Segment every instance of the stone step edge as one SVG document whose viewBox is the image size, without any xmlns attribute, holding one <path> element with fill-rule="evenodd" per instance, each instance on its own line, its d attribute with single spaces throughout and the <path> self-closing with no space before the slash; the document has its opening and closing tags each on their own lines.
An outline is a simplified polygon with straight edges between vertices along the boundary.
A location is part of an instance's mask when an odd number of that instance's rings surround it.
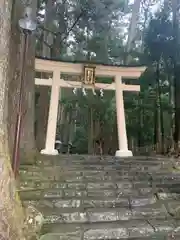
<svg viewBox="0 0 180 240">
<path fill-rule="evenodd" d="M 26 187 L 27 184 L 27 186 L 31 184 L 32 184 L 32 180 L 28 179 L 25 183 L 20 182 L 17 184 L 20 188 L 24 183 L 24 186 L 22 190 L 26 191 L 46 189 L 46 190 L 51 189 L 64 189 L 66 188 L 71 189 L 75 187 L 75 188 L 82 189 L 99 189 L 106 190 L 114 188 L 112 189 L 120 189 L 124 186 L 132 186 L 129 188 L 136 188 L 134 189 L 141 188 L 147 188 L 152 187 L 150 188 L 156 187 L 156 185 L 165 187 L 170 185 L 173 188 L 180 184 L 180 179 L 176 180 L 168 180 L 156 179 L 154 180 L 150 178 L 145 180 L 123 178 L 125 179 L 119 180 L 115 179 L 111 180 L 106 180 L 108 179 L 94 181 L 86 179 L 79 181 L 72 181 L 68 180 L 64 181 L 58 180 L 48 180 L 48 179 L 43 181 L 37 180 L 33 181 L 34 185 L 37 185 L 33 187 Z M 49 184 L 50 187 L 38 187 L 38 183 L 39 185 L 43 185 Z M 57 188 L 54 186 L 60 184 Z"/>
<path fill-rule="evenodd" d="M 73 232 L 79 229 L 84 230 L 82 231 L 101 229 L 106 229 L 110 228 L 114 229 L 127 227 L 132 228 L 132 227 L 137 228 L 141 226 L 148 226 L 154 230 L 156 233 L 156 230 L 162 226 L 171 227 L 175 232 L 180 234 L 179 228 L 180 222 L 179 224 L 179 220 L 171 219 L 166 220 L 158 219 L 153 219 L 148 221 L 146 220 L 139 220 L 117 221 L 112 223 L 108 222 L 90 223 L 68 223 L 70 224 L 62 223 L 47 223 L 43 224 L 43 229 L 54 227 L 57 227 L 58 229 L 58 233 L 64 232 L 64 231 L 68 233 L 69 232 Z"/>
<path fill-rule="evenodd" d="M 141 184 L 139 181 L 133 183 L 133 179 L 131 183 L 131 181 L 120 181 L 116 182 L 112 181 L 111 182 L 107 181 L 97 181 L 96 183 L 94 182 L 85 181 L 81 182 L 75 182 L 73 181 L 72 183 L 68 182 L 54 181 L 47 181 L 43 183 L 45 184 L 49 183 L 49 186 L 37 186 L 40 185 L 40 181 L 39 181 L 36 183 L 37 185 L 33 187 L 26 187 L 27 184 L 28 186 L 28 182 L 25 186 L 23 186 L 20 184 L 18 188 L 18 191 L 21 192 L 26 192 L 30 191 L 34 192 L 39 191 L 51 191 L 70 190 L 80 190 L 78 191 L 85 190 L 91 191 L 96 190 L 105 190 L 103 191 L 110 190 L 122 190 L 124 185 L 124 189 L 131 188 L 129 189 L 136 190 L 140 188 L 152 188 L 152 183 L 147 181 L 146 180 L 146 185 Z M 59 184 L 59 186 L 57 187 L 53 186 L 53 184 Z M 29 183 L 30 185 L 30 180 Z M 103 185 L 104 183 L 104 187 Z"/>
<path fill-rule="evenodd" d="M 105 212 L 109 211 L 110 212 L 116 210 L 131 210 L 135 211 L 146 210 L 146 208 L 151 208 L 160 209 L 162 206 L 168 214 L 172 216 L 177 216 L 176 211 L 177 206 L 179 206 L 179 200 L 175 199 L 158 199 L 153 196 L 148 197 L 150 198 L 132 198 L 108 199 L 107 201 L 101 198 L 81 198 L 83 199 L 77 198 L 72 200 L 72 198 L 60 199 L 53 199 L 52 201 L 44 200 L 42 199 L 41 201 L 35 200 L 24 200 L 22 205 L 26 206 L 31 205 L 43 211 L 43 209 L 47 208 L 47 212 L 55 213 L 59 212 L 63 213 L 72 212 L 76 212 L 80 211 L 82 212 L 89 211 L 93 211 L 102 212 L 104 208 Z M 172 208 L 174 205 L 175 209 Z"/>
<path fill-rule="evenodd" d="M 44 226 L 48 226 L 50 225 L 54 226 L 58 226 L 63 229 L 66 230 L 66 227 L 69 231 L 69 229 L 73 229 L 74 232 L 74 229 L 81 228 L 87 230 L 90 228 L 92 229 L 96 229 L 97 227 L 100 229 L 105 227 L 103 226 L 116 227 L 114 228 L 121 226 L 131 225 L 135 227 L 137 225 L 141 226 L 143 224 L 148 225 L 152 225 L 152 220 L 154 223 L 154 225 L 161 225 L 159 226 L 166 224 L 173 225 L 178 231 L 176 231 L 180 233 L 180 229 L 179 230 L 180 223 L 180 219 L 169 218 L 169 219 L 162 220 L 161 218 L 159 219 L 157 218 L 156 220 L 152 219 L 154 220 L 149 219 L 149 220 L 142 219 L 137 221 L 136 219 L 123 221 L 122 220 L 110 223 L 105 223 L 101 222 L 97 224 L 95 223 L 69 223 L 68 225 L 65 223 L 52 223 L 44 224 Z"/>
<path fill-rule="evenodd" d="M 60 223 L 65 222 L 70 223 L 77 222 L 81 223 L 106 222 L 112 222 L 125 221 L 138 220 L 136 221 L 143 220 L 155 220 L 159 219 L 164 220 L 168 220 L 179 219 L 178 216 L 170 214 L 169 213 L 165 208 L 158 209 L 154 209 L 156 212 L 156 214 L 151 214 L 147 211 L 140 208 L 126 209 L 128 208 L 114 208 L 114 210 L 106 208 L 101 210 L 100 208 L 96 209 L 89 208 L 86 210 L 79 210 L 71 208 L 72 209 L 60 209 L 56 212 L 49 209 L 49 211 L 45 210 L 41 208 L 37 208 L 43 215 L 44 220 L 45 218 L 45 222 L 46 224 L 46 219 L 54 219 L 53 222 L 57 222 L 58 223 L 60 218 Z M 73 217 L 72 219 L 70 218 Z"/>
<path fill-rule="evenodd" d="M 119 198 L 127 198 L 133 196 L 133 194 L 135 194 L 135 196 L 147 196 L 147 194 L 144 194 L 139 191 L 134 190 L 134 193 L 124 192 L 116 190 L 101 190 L 101 191 L 98 189 L 95 191 L 78 190 L 70 189 L 60 189 L 59 192 L 58 189 L 54 189 L 57 190 L 55 191 L 47 196 L 45 191 L 44 193 L 44 190 L 38 192 L 38 191 L 39 190 L 31 192 L 30 191 L 30 195 L 26 196 L 23 195 L 23 193 L 29 193 L 28 191 L 18 192 L 23 200 L 31 200 L 52 199 L 64 199 L 67 197 L 72 197 L 70 198 L 78 197 L 78 195 L 82 198 L 87 197 L 91 198 L 92 197 L 101 197 L 103 198 L 114 197 L 114 199 Z M 111 191 L 108 194 L 107 193 L 106 195 L 107 191 Z M 151 192 L 154 194 L 156 194 L 156 192 Z M 57 191 L 60 193 L 58 194 L 56 194 Z M 34 192 L 34 196 L 33 193 L 33 192 Z M 81 193 L 81 197 L 80 195 Z"/>
<path fill-rule="evenodd" d="M 111 156 L 104 156 L 100 157 L 96 156 L 89 156 L 77 155 L 79 156 L 71 155 L 67 156 L 65 155 L 51 156 L 39 155 L 34 162 L 27 162 L 25 161 L 21 163 L 24 165 L 33 165 L 34 163 L 41 162 L 46 162 L 51 161 L 49 162 L 59 161 L 78 162 L 120 162 L 124 163 L 129 162 L 133 162 L 131 163 L 138 162 L 177 162 L 180 160 L 176 158 L 162 157 L 139 157 L 133 156 L 135 157 L 118 158 Z"/>
<path fill-rule="evenodd" d="M 66 162 L 59 162 L 50 164 L 46 165 L 40 164 L 31 164 L 33 165 L 22 164 L 20 165 L 20 169 L 40 169 L 42 165 L 46 170 L 46 168 L 55 167 L 57 166 L 59 168 L 76 168 L 81 169 L 81 168 L 90 166 L 91 167 L 102 167 L 115 166 L 125 168 L 129 168 L 137 166 L 147 167 L 164 166 L 164 167 L 171 166 L 175 167 L 176 165 L 177 164 L 170 162 L 172 161 L 166 162 L 146 162 L 140 161 L 131 163 L 131 162 L 122 163 L 120 162 L 93 162 L 87 162 L 83 163 L 79 162 L 70 162 L 64 161 Z"/>
<path fill-rule="evenodd" d="M 168 188 L 167 184 L 161 184 L 158 183 L 156 187 L 156 184 L 155 184 L 148 186 L 143 186 L 145 187 L 140 186 L 129 188 L 112 188 L 90 188 L 86 187 L 84 188 L 68 187 L 62 188 L 37 188 L 39 187 L 33 188 L 22 188 L 17 190 L 18 194 L 29 193 L 35 194 L 39 192 L 40 195 L 48 192 L 54 194 L 55 194 L 62 191 L 65 192 L 80 192 L 95 193 L 100 192 L 98 193 L 108 192 L 106 191 L 114 192 L 115 196 L 108 196 L 107 194 L 107 197 L 116 197 L 114 198 L 123 197 L 128 197 L 134 194 L 134 193 L 138 193 L 140 197 L 141 196 L 145 196 L 162 193 L 163 195 L 167 194 L 168 195 L 173 195 L 180 196 L 180 190 L 176 183 L 173 188 L 172 184 L 170 184 L 172 188 Z M 132 192 L 132 194 L 129 193 L 130 189 Z M 147 189 L 147 192 L 143 192 L 146 191 Z"/>
<path fill-rule="evenodd" d="M 63 159 L 57 158 L 52 159 L 54 158 L 47 159 L 43 157 L 44 158 L 40 158 L 36 161 L 32 163 L 22 162 L 21 162 L 20 166 L 34 166 L 32 165 L 39 166 L 36 164 L 40 163 L 40 164 L 44 162 L 47 163 L 47 162 L 54 163 L 54 162 L 61 163 L 69 165 L 70 164 L 76 164 L 94 165 L 102 164 L 104 163 L 106 165 L 112 164 L 112 163 L 121 165 L 141 163 L 141 164 L 145 164 L 145 165 L 150 163 L 155 164 L 163 164 L 170 163 L 174 164 L 176 161 L 178 164 L 179 160 L 165 159 L 166 158 L 159 159 L 155 158 L 149 159 L 137 159 L 139 158 L 133 159 L 124 158 L 126 159 L 115 159 L 111 158 L 107 159 L 89 159 L 91 158 L 85 159 L 87 158 L 81 159 L 76 159 L 70 158 L 68 157 Z M 48 166 L 47 164 L 46 166 Z"/>
<path fill-rule="evenodd" d="M 117 193 L 113 196 L 104 196 L 103 194 L 98 196 L 98 195 L 93 196 L 89 194 L 83 194 L 82 196 L 78 196 L 76 193 L 73 197 L 63 193 L 60 195 L 56 195 L 46 196 L 42 194 L 30 196 L 22 196 L 21 193 L 28 193 L 28 191 L 23 191 L 25 192 L 19 191 L 17 192 L 20 194 L 21 200 L 25 201 L 38 200 L 64 200 L 79 199 L 83 200 L 84 199 L 94 199 L 92 200 L 99 199 L 99 200 L 108 199 L 106 200 L 112 199 L 116 200 L 117 199 L 138 199 L 138 196 L 142 198 L 153 197 L 154 197 L 158 200 L 179 200 L 180 198 L 180 194 L 171 192 L 158 192 L 154 191 L 144 194 L 140 192 L 134 192 L 139 194 L 133 195 L 127 193 L 121 194 Z M 83 191 L 76 191 L 77 193 Z M 71 189 L 70 191 L 73 191 L 71 192 L 75 191 Z M 65 190 L 61 190 L 59 191 L 63 191 Z"/>
<path fill-rule="evenodd" d="M 143 159 L 141 160 L 156 159 L 173 159 L 177 160 L 178 158 L 161 155 L 151 156 L 145 156 L 139 155 L 131 157 L 124 157 L 119 158 L 114 156 L 108 155 L 96 155 L 80 154 L 60 154 L 57 156 L 44 155 L 43 158 L 41 154 L 38 154 L 37 158 L 50 159 L 68 158 L 89 159 L 91 158 L 96 159 L 118 159 L 122 160 L 133 159 Z"/>
<path fill-rule="evenodd" d="M 31 200 L 24 200 L 23 202 L 27 203 L 29 202 L 36 203 L 40 202 L 40 203 L 45 201 L 46 203 L 49 199 L 50 202 L 63 202 L 70 201 L 68 202 L 79 201 L 83 202 L 86 201 L 90 202 L 93 201 L 97 201 L 107 203 L 122 203 L 122 205 L 126 203 L 126 206 L 128 206 L 132 203 L 131 202 L 135 200 L 138 201 L 146 199 L 154 199 L 157 201 L 163 201 L 163 202 L 171 200 L 179 202 L 179 200 L 177 200 L 174 198 L 168 198 L 158 199 L 155 194 L 151 194 L 151 195 L 139 197 L 128 196 L 124 197 L 105 197 L 107 198 L 101 197 L 87 197 L 89 196 L 83 197 L 73 197 L 73 200 L 72 197 L 67 197 L 56 199 L 58 198 L 47 199 L 35 200 L 29 199 Z"/>
<path fill-rule="evenodd" d="M 161 240 L 179 240 L 179 237 L 180 235 L 176 236 L 178 235 L 173 235 L 172 239 L 171 237 L 170 239 L 169 236 L 164 235 L 160 236 L 155 235 L 151 237 L 141 237 L 135 238 L 137 237 L 133 238 L 135 237 L 129 238 L 131 237 L 126 238 L 122 237 L 118 237 L 118 239 L 119 240 L 158 240 L 156 239 Z M 49 233 L 42 235 L 39 240 L 55 240 L 60 239 L 61 235 L 62 234 L 54 233 Z M 63 240 L 88 240 L 83 238 L 82 238 L 81 234 L 78 239 L 76 236 L 72 237 L 74 236 L 70 236 L 67 238 L 68 237 L 63 237 Z M 117 238 L 113 237 L 112 239 L 109 238 L 108 240 L 117 240 Z M 91 240 L 99 240 L 98 238 L 94 239 Z M 100 238 L 100 240 L 103 240 L 101 238 Z"/>
</svg>

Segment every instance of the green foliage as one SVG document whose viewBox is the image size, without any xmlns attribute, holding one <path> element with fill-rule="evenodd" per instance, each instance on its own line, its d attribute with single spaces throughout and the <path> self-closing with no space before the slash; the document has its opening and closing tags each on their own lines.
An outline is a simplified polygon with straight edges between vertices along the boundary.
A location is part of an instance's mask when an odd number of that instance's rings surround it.
<svg viewBox="0 0 180 240">
<path fill-rule="evenodd" d="M 173 35 L 173 32 L 172 23 L 164 12 L 160 12 L 155 18 L 151 19 L 145 38 L 145 51 L 146 57 L 148 57 L 152 62 L 157 61 L 158 61 L 162 58 L 167 60 L 168 58 L 172 58 Z"/>
</svg>

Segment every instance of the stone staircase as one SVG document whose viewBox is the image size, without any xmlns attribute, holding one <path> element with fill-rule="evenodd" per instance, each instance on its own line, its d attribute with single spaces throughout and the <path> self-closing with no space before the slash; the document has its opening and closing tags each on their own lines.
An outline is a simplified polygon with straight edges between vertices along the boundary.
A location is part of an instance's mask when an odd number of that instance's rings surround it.
<svg viewBox="0 0 180 240">
<path fill-rule="evenodd" d="M 180 240 L 180 178 L 179 163 L 169 159 L 145 157 L 118 159 L 107 157 L 102 158 L 93 156 L 63 155 L 62 156 L 54 157 L 41 156 L 35 165 L 21 165 L 20 183 L 20 195 L 24 204 L 30 204 L 40 211 L 44 217 L 44 221 L 41 234 L 41 240 L 93 240 L 106 239 L 111 240 L 120 239 L 143 240 Z"/>
</svg>

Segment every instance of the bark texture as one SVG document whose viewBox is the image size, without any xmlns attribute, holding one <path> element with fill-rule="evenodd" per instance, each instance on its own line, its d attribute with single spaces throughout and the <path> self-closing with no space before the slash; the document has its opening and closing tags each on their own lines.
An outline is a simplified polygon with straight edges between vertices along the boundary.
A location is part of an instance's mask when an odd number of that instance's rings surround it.
<svg viewBox="0 0 180 240">
<path fill-rule="evenodd" d="M 36 144 L 37 148 L 39 151 L 45 148 L 45 143 L 47 130 L 47 126 L 49 109 L 49 105 L 50 101 L 49 94 L 50 88 L 47 86 L 39 86 L 38 88 L 39 96 L 38 103 L 36 107 L 36 114 L 37 112 L 36 119 L 37 119 L 36 124 Z M 46 4 L 45 12 L 45 16 L 44 23 L 45 29 L 50 29 L 51 31 L 53 19 L 54 16 L 52 12 L 53 10 L 53 0 L 48 0 Z M 49 44 L 51 46 L 53 42 L 53 38 L 52 34 L 47 31 L 44 31 L 43 41 Z M 51 49 L 45 44 L 43 44 L 42 53 L 43 57 L 47 57 L 50 58 L 51 56 Z"/>
<path fill-rule="evenodd" d="M 15 127 L 17 116 L 17 107 L 19 96 L 20 81 L 21 61 L 22 61 L 21 57 L 22 45 L 22 40 L 21 38 L 22 34 L 18 26 L 18 20 L 23 17 L 23 11 L 24 7 L 20 0 L 16 0 L 13 7 L 12 16 L 11 36 L 10 49 L 10 67 L 11 65 L 10 74 L 8 102 L 9 107 L 8 112 L 8 126 L 9 138 L 11 153 L 13 148 L 14 140 Z M 24 81 L 23 92 L 23 113 L 24 111 L 22 126 L 22 132 L 20 145 L 21 149 L 21 155 L 29 157 L 33 154 L 35 150 L 34 127 L 34 73 L 35 51 L 35 39 L 33 35 L 30 35 L 28 41 L 28 50 L 26 58 L 27 59 L 25 69 Z M 36 14 L 37 4 L 37 0 L 33 0 L 32 3 L 31 2 L 34 15 Z"/>
<path fill-rule="evenodd" d="M 40 94 L 37 105 L 36 106 L 36 144 L 38 151 L 41 151 L 45 146 L 46 135 L 47 129 L 48 116 L 49 110 L 49 96 L 48 94 L 49 90 L 49 86 L 39 86 L 38 89 L 39 94 Z"/>
<path fill-rule="evenodd" d="M 7 102 L 8 86 L 10 65 L 9 64 L 9 55 L 11 27 L 11 14 L 12 0 L 1 0 L 0 5 L 0 61 L 0 85 L 1 83 L 0 92 L 0 200 L 0 239 L 5 240 L 20 240 L 25 239 L 23 234 L 24 218 L 22 208 L 16 190 L 15 183 L 10 163 L 9 153 L 8 149 L 7 118 Z"/>
<path fill-rule="evenodd" d="M 141 0 L 135 0 L 133 5 L 132 14 L 130 25 L 128 37 L 127 46 L 127 52 L 129 53 L 133 46 L 133 42 L 135 38 L 136 34 L 137 25 L 139 17 L 139 13 L 140 9 Z"/>
<path fill-rule="evenodd" d="M 174 91 L 175 109 L 175 126 L 174 139 L 176 147 L 177 152 L 179 153 L 180 151 L 180 125 L 179 121 L 180 117 L 180 97 L 179 93 L 180 89 L 180 83 L 179 79 L 180 73 L 179 67 L 180 68 L 179 56 L 180 58 L 179 43 L 179 8 L 180 0 L 174 0 L 172 1 L 173 19 L 173 29 L 174 35 L 173 33 L 174 42 L 173 57 L 174 55 L 173 61 L 174 69 Z"/>
</svg>

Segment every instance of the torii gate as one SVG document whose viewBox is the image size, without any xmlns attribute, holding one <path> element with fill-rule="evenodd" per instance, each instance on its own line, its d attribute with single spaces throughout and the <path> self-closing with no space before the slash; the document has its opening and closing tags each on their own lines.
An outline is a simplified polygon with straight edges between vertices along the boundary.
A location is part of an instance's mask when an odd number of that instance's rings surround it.
<svg viewBox="0 0 180 240">
<path fill-rule="evenodd" d="M 60 95 L 60 88 L 82 88 L 82 82 L 66 81 L 60 78 L 62 73 L 77 74 L 83 74 L 84 64 L 80 63 L 66 62 L 51 60 L 40 58 L 36 58 L 35 63 L 35 70 L 38 72 L 45 72 L 52 73 L 52 79 L 47 79 L 35 78 L 35 84 L 43 86 L 51 86 L 51 92 L 49 112 L 47 128 L 46 141 L 45 148 L 41 152 L 42 154 L 53 155 L 57 155 L 58 151 L 53 147 L 55 146 L 56 130 L 58 111 L 58 107 Z M 132 156 L 132 152 L 128 148 L 128 144 L 126 128 L 125 115 L 123 95 L 123 91 L 131 91 L 140 92 L 140 85 L 130 85 L 122 83 L 122 78 L 126 78 L 137 79 L 144 72 L 146 68 L 144 66 L 132 67 L 106 65 L 96 64 L 96 76 L 101 77 L 113 77 L 115 81 L 111 84 L 95 83 L 95 88 L 109 90 L 115 90 L 116 94 L 117 125 L 118 129 L 118 144 L 119 148 L 116 152 L 116 157 L 127 157 Z M 90 85 L 85 88 L 93 89 L 93 85 Z"/>
</svg>

